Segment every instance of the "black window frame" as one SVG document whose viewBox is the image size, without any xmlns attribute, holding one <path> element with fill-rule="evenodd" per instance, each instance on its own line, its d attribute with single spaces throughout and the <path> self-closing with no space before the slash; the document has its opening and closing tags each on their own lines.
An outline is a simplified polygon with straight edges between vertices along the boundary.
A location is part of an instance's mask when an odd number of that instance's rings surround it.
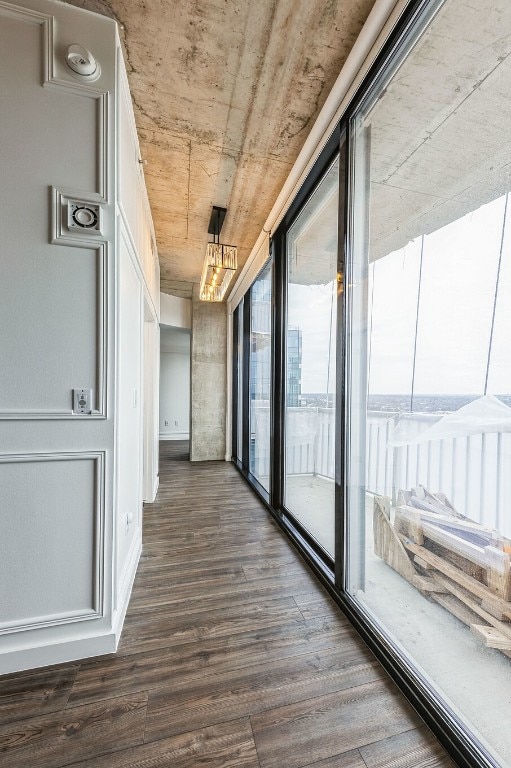
<svg viewBox="0 0 511 768">
<path fill-rule="evenodd" d="M 239 330 L 240 304 L 235 309 L 232 316 L 232 393 L 231 408 L 232 412 L 231 421 L 231 461 L 237 463 L 239 459 L 238 432 L 238 418 L 239 396 L 238 382 L 239 372 Z"/>
<path fill-rule="evenodd" d="M 337 554 L 332 559 L 285 506 L 284 501 L 285 461 L 285 434 L 287 343 L 287 292 L 288 286 L 286 242 L 288 232 L 316 191 L 329 169 L 338 157 L 342 166 L 341 158 L 345 151 L 344 131 L 340 122 L 335 127 L 293 202 L 280 223 L 272 239 L 275 263 L 279 265 L 278 273 L 280 285 L 276 286 L 282 303 L 278 321 L 275 325 L 275 333 L 279 335 L 278 348 L 280 357 L 275 363 L 275 411 L 279 426 L 279 437 L 280 455 L 273 469 L 274 476 L 278 471 L 278 493 L 273 498 L 273 506 L 286 530 L 299 546 L 306 549 L 308 555 L 322 571 L 329 583 L 334 583 Z M 337 521 L 340 498 L 339 488 L 336 481 L 335 494 L 335 517 Z M 344 176 L 339 173 L 339 196 L 344 194 Z M 337 303 L 337 323 L 342 310 L 342 302 L 338 294 Z M 337 266 L 339 270 L 340 256 L 340 249 L 338 244 Z M 339 217 L 342 219 L 344 208 L 339 207 Z M 337 545 L 337 522 L 335 539 Z"/>
</svg>

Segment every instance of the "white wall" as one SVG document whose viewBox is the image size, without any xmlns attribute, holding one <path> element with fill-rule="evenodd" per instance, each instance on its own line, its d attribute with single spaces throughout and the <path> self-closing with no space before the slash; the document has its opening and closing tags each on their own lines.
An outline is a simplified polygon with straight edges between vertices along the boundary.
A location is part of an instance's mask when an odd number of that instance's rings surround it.
<svg viewBox="0 0 511 768">
<path fill-rule="evenodd" d="M 117 46 L 117 82 L 116 103 L 117 131 L 116 140 L 117 154 L 116 179 L 118 195 L 116 200 L 117 238 L 117 340 L 115 501 L 118 512 L 116 524 L 115 604 L 114 623 L 117 641 L 120 634 L 142 546 L 142 503 L 154 500 L 158 484 L 158 446 L 155 434 L 157 426 L 154 415 L 157 410 L 158 386 L 143 370 L 144 364 L 157 368 L 157 358 L 159 307 L 159 266 L 152 221 L 145 185 L 139 145 L 128 83 L 120 46 Z"/>
<path fill-rule="evenodd" d="M 160 293 L 160 321 L 163 325 L 186 329 L 191 329 L 192 325 L 192 303 L 191 299 L 186 299 L 162 293 Z"/>
<path fill-rule="evenodd" d="M 156 496 L 159 480 L 159 401 L 159 370 L 160 350 L 159 327 L 146 300 L 144 306 L 143 382 L 143 441 L 144 445 L 143 468 L 143 499 L 147 502 L 153 502 Z"/>
<path fill-rule="evenodd" d="M 0 620 L 0 674 L 115 651 L 141 548 L 142 474 L 142 374 L 144 313 L 148 311 L 155 350 L 158 338 L 159 274 L 150 214 L 138 158 L 138 147 L 115 22 L 110 19 L 50 0 L 20 0 L 14 5 L 0 1 L 0 70 L 2 74 L 0 208 L 2 238 L 0 242 Z M 93 83 L 77 80 L 65 63 L 64 52 L 73 42 L 87 46 L 101 64 L 101 76 Z M 68 205 L 70 200 L 100 207 L 100 230 L 78 230 L 68 226 Z M 78 415 L 72 411 L 72 389 L 93 389 L 92 413 Z"/>
<path fill-rule="evenodd" d="M 118 597 L 122 600 L 128 589 L 135 562 L 140 554 L 142 517 L 142 389 L 143 319 L 142 286 L 136 268 L 136 263 L 125 233 L 121 231 L 118 256 L 119 274 L 118 327 L 118 390 L 116 403 L 118 412 L 117 427 L 116 461 L 117 471 L 116 505 L 119 511 L 116 528 L 117 536 L 117 561 Z"/>
<path fill-rule="evenodd" d="M 162 326 L 160 338 L 160 396 L 159 419 L 159 439 L 189 439 L 190 407 L 190 331 Z"/>
</svg>

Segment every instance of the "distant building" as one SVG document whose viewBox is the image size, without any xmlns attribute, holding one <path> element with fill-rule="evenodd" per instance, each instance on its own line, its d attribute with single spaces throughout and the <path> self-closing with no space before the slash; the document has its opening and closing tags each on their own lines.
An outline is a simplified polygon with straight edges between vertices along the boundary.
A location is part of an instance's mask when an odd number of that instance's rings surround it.
<svg viewBox="0 0 511 768">
<path fill-rule="evenodd" d="M 254 283 L 252 290 L 250 389 L 250 401 L 270 402 L 271 368 L 271 281 L 261 281 Z M 289 327 L 287 335 L 287 407 L 300 407 L 301 383 L 302 343 L 302 331 L 295 327 Z"/>
<path fill-rule="evenodd" d="M 250 376 L 250 401 L 260 401 L 269 403 L 270 399 L 271 371 L 271 280 L 257 280 L 252 288 L 251 303 L 251 353 Z"/>
<path fill-rule="evenodd" d="M 287 334 L 287 398 L 286 405 L 289 407 L 300 407 L 301 385 L 302 341 L 302 331 L 298 328 L 289 327 Z"/>
</svg>

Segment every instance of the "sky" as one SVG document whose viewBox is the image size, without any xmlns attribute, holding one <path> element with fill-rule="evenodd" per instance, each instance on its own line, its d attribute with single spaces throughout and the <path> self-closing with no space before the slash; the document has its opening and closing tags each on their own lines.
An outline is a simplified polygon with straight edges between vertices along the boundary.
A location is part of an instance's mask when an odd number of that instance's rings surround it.
<svg viewBox="0 0 511 768">
<path fill-rule="evenodd" d="M 411 389 L 415 330 L 417 321 L 417 340 L 414 394 L 483 394 L 490 337 L 504 213 L 505 197 L 501 197 L 425 237 L 418 314 L 417 319 L 421 238 L 416 239 L 406 247 L 379 260 L 372 265 L 374 286 L 369 285 L 369 302 L 372 294 L 371 360 L 369 392 L 382 394 L 409 393 Z M 511 323 L 508 304 L 511 293 L 511 210 L 508 210 L 495 317 L 488 386 L 489 394 L 508 394 L 511 390 Z"/>
<path fill-rule="evenodd" d="M 326 285 L 307 285 L 290 284 L 288 294 L 288 326 L 301 328 L 302 332 L 302 393 L 318 393 L 335 392 L 335 337 L 336 309 L 335 296 L 332 303 L 334 281 Z M 330 377 L 328 367 L 329 359 L 330 351 Z"/>
<path fill-rule="evenodd" d="M 408 394 L 411 390 L 416 322 L 417 338 L 414 394 L 483 394 L 506 197 L 501 197 L 424 238 L 424 244 L 418 320 L 417 315 L 421 243 L 420 237 L 405 247 L 373 263 L 370 268 L 368 291 L 370 336 L 370 368 L 369 391 L 375 394 Z M 335 303 L 332 310 L 332 296 L 336 283 L 332 281 L 326 285 L 289 285 L 288 324 L 302 329 L 302 393 L 320 393 L 333 392 Z M 511 314 L 508 307 L 511 294 L 511 200 L 507 214 L 495 318 L 488 387 L 488 394 L 507 394 L 511 392 Z M 329 348 L 331 344 L 331 367 L 328 375 Z"/>
</svg>

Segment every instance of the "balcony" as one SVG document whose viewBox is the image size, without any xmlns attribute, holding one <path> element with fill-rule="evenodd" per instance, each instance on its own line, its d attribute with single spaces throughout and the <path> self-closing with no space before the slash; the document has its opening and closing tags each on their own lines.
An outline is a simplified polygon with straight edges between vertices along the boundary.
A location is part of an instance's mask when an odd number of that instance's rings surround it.
<svg viewBox="0 0 511 768">
<path fill-rule="evenodd" d="M 441 490 L 458 510 L 472 520 L 499 531 L 506 537 L 511 537 L 511 516 L 506 514 L 511 496 L 511 476 L 508 470 L 511 453 L 511 432 L 479 433 L 399 447 L 389 447 L 388 443 L 398 421 L 406 422 L 410 440 L 441 420 L 441 415 L 426 413 L 406 413 L 369 411 L 367 420 L 366 451 L 366 488 L 368 493 L 389 496 L 395 502 L 398 489 L 410 489 L 421 484 L 432 490 Z M 333 408 L 287 407 L 288 429 L 286 447 L 287 498 L 292 499 L 296 516 L 328 551 L 333 551 L 333 532 L 325 517 L 324 503 L 333 497 L 335 437 Z M 253 446 L 251 472 L 257 477 L 267 479 L 269 459 L 269 407 L 257 404 L 253 410 L 255 428 L 251 436 Z M 310 510 L 312 497 L 318 509 Z"/>
<path fill-rule="evenodd" d="M 442 414 L 369 411 L 367 415 L 366 448 L 366 499 L 363 550 L 351 554 L 364 562 L 365 582 L 356 593 L 357 600 L 376 618 L 381 619 L 407 656 L 411 648 L 425 678 L 440 684 L 453 710 L 468 715 L 477 734 L 484 733 L 505 759 L 509 759 L 510 745 L 499 727 L 499 714 L 507 705 L 511 671 L 509 659 L 500 651 L 485 647 L 469 628 L 450 612 L 422 594 L 375 554 L 373 536 L 373 511 L 375 495 L 390 497 L 393 520 L 399 491 L 420 486 L 444 493 L 458 511 L 471 520 L 498 531 L 505 537 L 511 536 L 511 517 L 508 512 L 511 493 L 510 459 L 511 455 L 511 434 L 504 423 L 501 431 L 488 433 L 484 431 L 437 440 L 414 442 L 416 437 L 440 422 Z M 297 407 L 287 409 L 286 476 L 286 495 L 288 510 L 330 555 L 334 554 L 334 408 Z M 260 448 L 269 444 L 267 406 L 257 405 L 253 412 L 253 463 L 251 469 L 254 474 L 268 472 L 269 456 Z M 408 444 L 396 445 L 397 425 L 409 438 Z M 486 680 L 492 680 L 492 700 L 489 706 Z"/>
</svg>

